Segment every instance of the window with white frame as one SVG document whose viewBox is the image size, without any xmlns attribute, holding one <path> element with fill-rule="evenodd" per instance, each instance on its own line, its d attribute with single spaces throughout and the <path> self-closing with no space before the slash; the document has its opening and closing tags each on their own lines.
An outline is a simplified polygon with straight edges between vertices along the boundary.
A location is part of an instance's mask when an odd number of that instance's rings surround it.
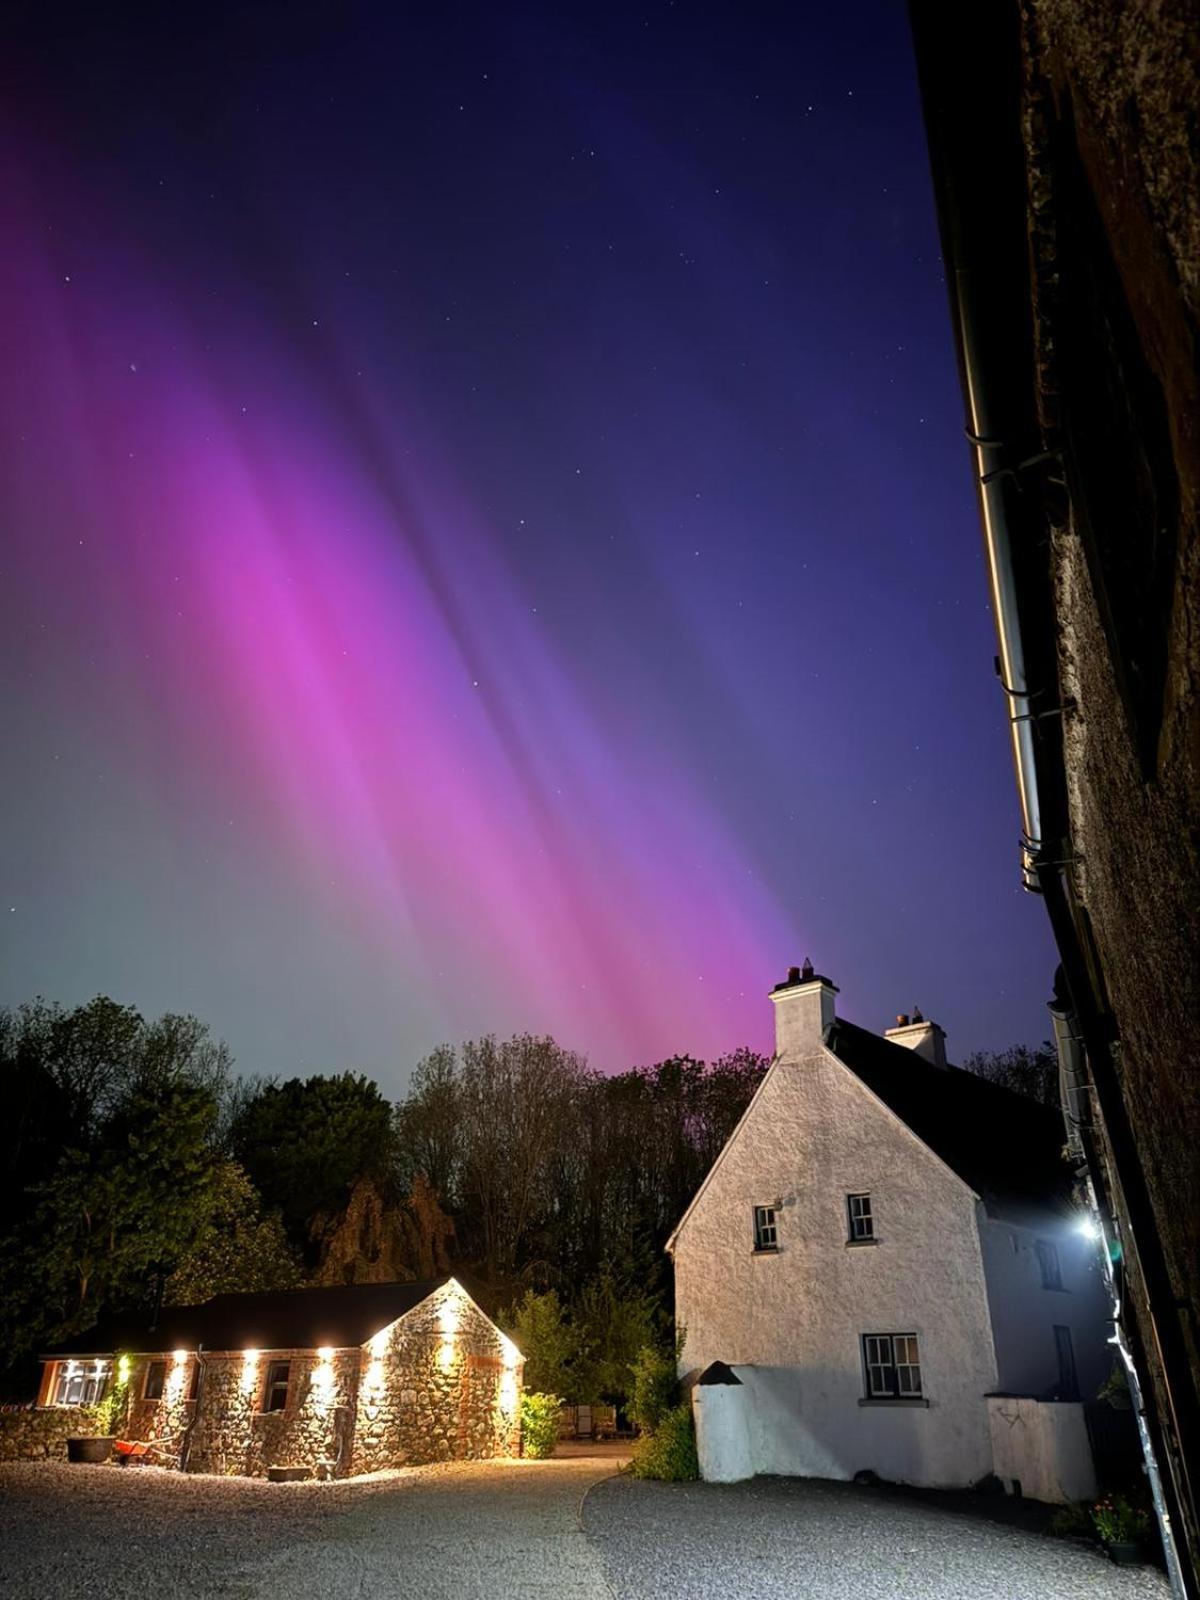
<svg viewBox="0 0 1200 1600">
<path fill-rule="evenodd" d="M 778 1247 L 776 1209 L 773 1205 L 756 1205 L 754 1209 L 754 1247 L 757 1252 L 775 1251 Z"/>
<path fill-rule="evenodd" d="M 875 1237 L 870 1193 L 852 1193 L 847 1196 L 847 1201 L 849 1232 L 849 1241 L 853 1243 L 873 1241 Z"/>
<path fill-rule="evenodd" d="M 1060 1291 L 1063 1288 L 1060 1263 L 1056 1245 L 1051 1241 L 1039 1239 L 1035 1245 L 1041 1278 L 1042 1288 Z"/>
<path fill-rule="evenodd" d="M 922 1380 L 917 1335 L 909 1333 L 863 1334 L 862 1342 L 867 1399 L 915 1399 L 923 1396 Z"/>
<path fill-rule="evenodd" d="M 97 1359 L 86 1361 L 69 1360 L 58 1364 L 53 1395 L 53 1404 L 63 1406 L 84 1406 L 96 1404 L 102 1398 L 111 1374 L 112 1364 L 110 1360 Z"/>
</svg>

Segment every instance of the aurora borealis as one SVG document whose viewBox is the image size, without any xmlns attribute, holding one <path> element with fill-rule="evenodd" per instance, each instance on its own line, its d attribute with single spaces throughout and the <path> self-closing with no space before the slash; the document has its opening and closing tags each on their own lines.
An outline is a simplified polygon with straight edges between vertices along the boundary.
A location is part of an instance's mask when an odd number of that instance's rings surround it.
<svg viewBox="0 0 1200 1600">
<path fill-rule="evenodd" d="M 450 8 L 433 20 L 396 7 L 256 7 L 213 12 L 130 9 L 126 28 L 26 15 L 17 32 L 3 123 L 0 663 L 4 681 L 3 1002 L 108 992 L 148 1010 L 192 1009 L 225 1037 L 248 1072 L 362 1068 L 396 1084 L 431 1044 L 486 1031 L 549 1030 L 605 1068 L 768 1041 L 767 988 L 807 953 L 842 986 L 846 1013 L 874 1028 L 916 1001 L 946 1025 L 953 1051 L 1038 1039 L 1050 950 L 1040 910 L 1017 893 L 1016 819 L 921 138 L 902 10 L 810 23 L 789 8 Z"/>
</svg>

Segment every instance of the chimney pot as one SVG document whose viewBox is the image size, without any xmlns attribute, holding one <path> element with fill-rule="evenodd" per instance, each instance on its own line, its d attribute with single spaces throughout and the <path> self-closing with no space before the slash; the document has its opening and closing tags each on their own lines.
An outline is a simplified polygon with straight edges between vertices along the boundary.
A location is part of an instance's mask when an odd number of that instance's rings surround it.
<svg viewBox="0 0 1200 1600">
<path fill-rule="evenodd" d="M 902 1013 L 896 1015 L 896 1025 L 899 1027 L 903 1027 L 908 1025 L 910 1020 L 908 1014 Z"/>
<path fill-rule="evenodd" d="M 788 970 L 787 982 L 790 984 L 798 984 L 801 980 L 801 968 L 792 965 Z"/>
<path fill-rule="evenodd" d="M 814 975 L 814 969 L 810 958 L 806 956 L 801 970 L 801 974 L 803 981 L 808 981 L 812 979 Z"/>
</svg>

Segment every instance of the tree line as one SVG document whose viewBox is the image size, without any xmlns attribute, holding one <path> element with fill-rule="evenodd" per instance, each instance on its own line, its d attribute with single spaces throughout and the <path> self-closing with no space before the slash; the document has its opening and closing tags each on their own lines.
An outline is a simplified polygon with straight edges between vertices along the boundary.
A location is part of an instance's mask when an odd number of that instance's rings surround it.
<svg viewBox="0 0 1200 1600">
<path fill-rule="evenodd" d="M 217 1292 L 365 1281 L 420 1280 L 453 1269 L 533 1353 L 530 1382 L 580 1400 L 621 1396 L 630 1361 L 645 1344 L 670 1344 L 671 1280 L 662 1246 L 759 1085 L 768 1061 L 746 1048 L 707 1062 L 684 1055 L 607 1077 L 548 1037 L 485 1038 L 435 1050 L 415 1067 L 407 1094 L 391 1103 L 369 1077 L 348 1072 L 279 1081 L 237 1077 L 229 1051 L 195 1017 L 168 1015 L 148 1021 L 133 1008 L 102 997 L 72 1010 L 40 1000 L 0 1011 L 0 1378 L 11 1393 L 27 1385 L 37 1352 L 86 1329 L 107 1313 L 198 1302 Z M 1036 1051 L 973 1060 L 975 1069 L 1037 1087 Z"/>
</svg>

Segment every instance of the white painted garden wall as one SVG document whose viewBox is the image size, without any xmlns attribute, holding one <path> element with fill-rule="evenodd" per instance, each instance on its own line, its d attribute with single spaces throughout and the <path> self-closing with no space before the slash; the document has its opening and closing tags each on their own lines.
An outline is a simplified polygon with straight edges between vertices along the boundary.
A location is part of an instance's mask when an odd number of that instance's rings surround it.
<svg viewBox="0 0 1200 1600">
<path fill-rule="evenodd" d="M 1098 1492 L 1082 1403 L 1042 1402 L 1026 1397 L 992 1396 L 987 1401 L 995 1473 L 1011 1493 L 1018 1482 L 1023 1496 L 1050 1503 L 1067 1503 L 1093 1499 Z"/>
</svg>

